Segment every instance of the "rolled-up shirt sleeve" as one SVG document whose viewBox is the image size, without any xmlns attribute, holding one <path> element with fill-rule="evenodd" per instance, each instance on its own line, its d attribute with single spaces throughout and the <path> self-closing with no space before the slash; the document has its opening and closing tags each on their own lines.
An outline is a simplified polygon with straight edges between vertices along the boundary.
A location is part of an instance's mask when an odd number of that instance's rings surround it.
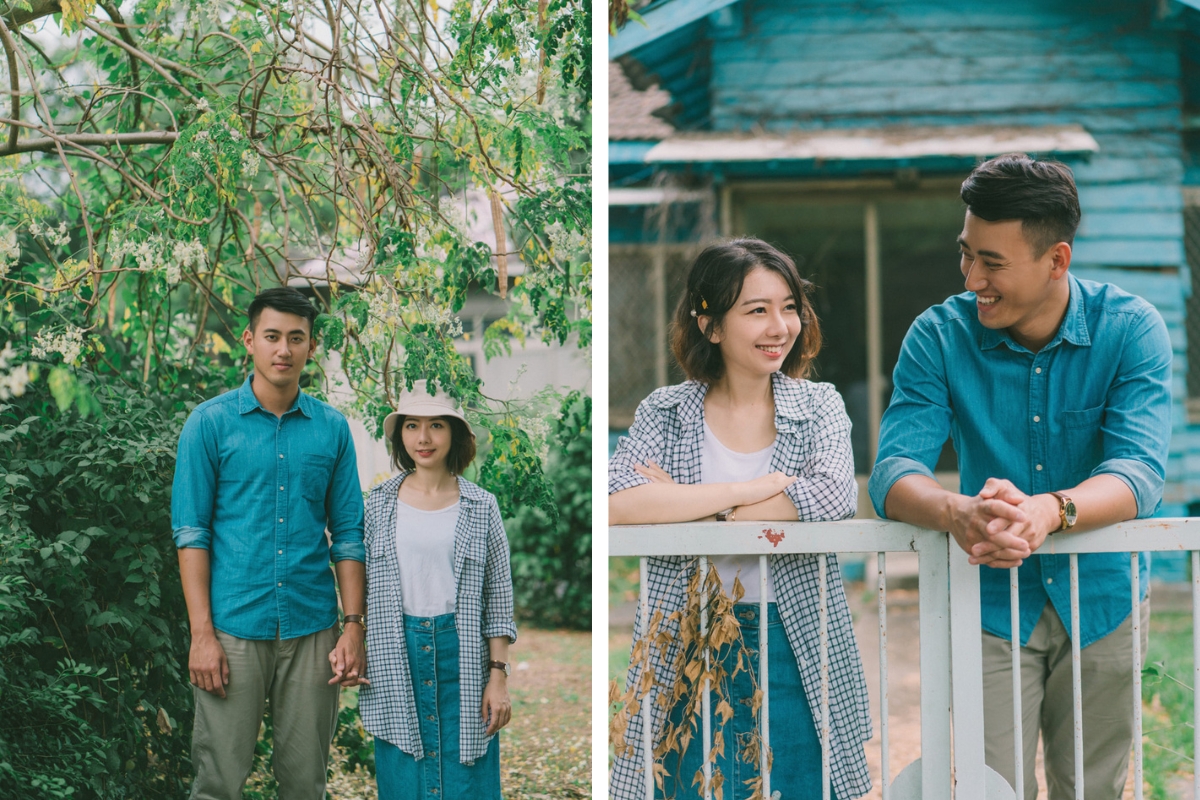
<svg viewBox="0 0 1200 800">
<path fill-rule="evenodd" d="M 172 490 L 171 509 L 173 537 L 177 549 L 191 548 L 210 549 L 212 536 L 212 523 L 218 474 L 219 458 L 216 437 L 210 421 L 203 412 L 193 412 L 187 419 L 179 439 Z"/>
<path fill-rule="evenodd" d="M 338 454 L 326 500 L 326 512 L 331 541 L 331 557 L 334 562 L 345 560 L 365 562 L 364 529 L 364 507 L 362 491 L 358 478 L 356 452 L 348 425 L 343 418 L 339 430 Z"/>
<path fill-rule="evenodd" d="M 795 481 L 785 489 L 785 493 L 796 507 L 799 521 L 837 520 L 852 517 L 857 511 L 857 488 L 850 437 L 851 424 L 840 395 L 831 384 L 817 384 L 820 391 L 815 406 L 815 425 L 812 435 L 812 449 Z"/>
<path fill-rule="evenodd" d="M 494 497 L 489 497 L 488 546 L 485 578 L 483 590 L 483 606 L 482 633 L 485 638 L 507 637 L 511 643 L 516 641 L 517 632 L 514 620 L 514 600 L 509 550 L 509 546 L 498 505 Z"/>
<path fill-rule="evenodd" d="M 877 456 L 867 488 L 876 514 L 886 520 L 885 502 L 890 489 L 900 479 L 913 473 L 934 478 L 933 468 L 950 433 L 952 415 L 943 350 L 929 323 L 918 317 L 905 337 L 893 376 L 894 389 L 890 403 L 882 418 Z"/>
<path fill-rule="evenodd" d="M 1102 424 L 1103 461 L 1092 471 L 1092 475 L 1111 474 L 1123 480 L 1135 495 L 1139 518 L 1149 517 L 1156 512 L 1162 500 L 1171 429 L 1171 380 L 1172 350 L 1166 326 L 1158 312 L 1150 307 L 1136 325 L 1131 325 L 1115 378 L 1109 389 Z"/>
<path fill-rule="evenodd" d="M 652 462 L 666 469 L 663 460 L 665 441 L 659 409 L 648 398 L 640 403 L 635 413 L 635 419 L 626 436 L 620 438 L 616 449 L 609 462 L 609 494 L 650 483 L 649 479 L 637 472 L 634 467 Z"/>
</svg>

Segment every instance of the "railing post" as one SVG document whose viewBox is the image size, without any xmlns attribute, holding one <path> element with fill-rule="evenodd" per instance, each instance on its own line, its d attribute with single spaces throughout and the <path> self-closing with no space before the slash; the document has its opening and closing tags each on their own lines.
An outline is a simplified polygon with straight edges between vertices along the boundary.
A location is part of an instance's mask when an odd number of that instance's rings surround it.
<svg viewBox="0 0 1200 800">
<path fill-rule="evenodd" d="M 949 562 L 951 661 L 951 681 L 953 696 L 953 723 L 955 796 L 959 798 L 984 798 L 986 779 L 984 748 L 981 612 L 979 607 L 980 587 L 979 566 L 969 564 L 969 556 L 949 537 Z"/>
<path fill-rule="evenodd" d="M 921 783 L 923 800 L 951 800 L 950 746 L 951 742 L 950 718 L 951 694 L 949 667 L 951 656 L 948 569 L 948 536 L 942 534 L 936 538 L 922 537 L 918 539 L 920 600 L 921 746 Z"/>
<path fill-rule="evenodd" d="M 1014 725 L 1014 789 L 1017 800 L 1023 800 L 1025 787 L 1024 778 L 1023 719 L 1023 700 L 1020 659 L 1021 655 L 1020 609 L 1019 598 L 1019 567 L 1013 567 L 1009 569 L 1010 575 L 1010 609 L 1013 707 Z"/>
<path fill-rule="evenodd" d="M 770 558 L 762 554 L 759 558 L 760 589 L 759 640 L 759 683 L 762 693 L 762 700 L 760 714 L 761 739 L 760 756 L 760 771 L 763 797 L 770 800 L 771 796 L 770 782 L 769 685 L 768 654 L 768 638 L 769 632 L 767 616 L 768 610 L 768 587 L 770 580 Z"/>
<path fill-rule="evenodd" d="M 1131 554 L 1131 585 L 1132 607 L 1131 615 L 1132 631 L 1132 647 L 1133 707 L 1134 725 L 1133 736 L 1134 758 L 1134 795 L 1136 800 L 1143 800 L 1143 755 L 1142 732 L 1141 687 L 1141 656 L 1140 589 L 1139 558 L 1137 551 Z"/>
<path fill-rule="evenodd" d="M 1073 553 L 1069 555 L 1070 580 L 1072 667 L 1075 773 L 1074 800 L 1084 800 L 1084 773 L 1082 707 L 1080 628 L 1079 588 L 1078 581 L 1078 554 Z"/>
<path fill-rule="evenodd" d="M 703 648 L 705 678 L 702 697 L 702 743 L 704 760 L 702 766 L 704 782 L 704 800 L 712 800 L 712 764 L 710 758 L 710 752 L 712 747 L 710 678 L 711 670 L 710 652 L 707 643 L 708 611 L 707 579 L 709 572 L 709 562 L 707 556 L 699 556 L 700 581 L 699 585 L 700 597 L 700 631 Z"/>
<path fill-rule="evenodd" d="M 652 689 L 642 698 L 639 710 L 642 718 L 642 742 L 646 800 L 654 800 L 655 789 L 652 722 Z M 650 623 L 648 576 L 648 559 L 643 556 L 640 560 L 639 574 L 640 580 L 641 638 L 648 635 Z M 651 659 L 647 657 L 647 662 L 643 669 L 651 669 Z M 650 648 L 651 644 L 648 640 L 645 645 Z"/>
<path fill-rule="evenodd" d="M 822 786 L 823 800 L 830 800 L 830 759 L 829 680 L 828 637 L 828 593 L 827 582 L 828 554 L 822 553 L 817 556 L 819 568 L 819 651 L 820 673 L 820 715 L 821 723 L 820 736 L 822 752 Z"/>
<path fill-rule="evenodd" d="M 889 696 L 887 654 L 887 615 L 886 592 L 886 552 L 878 552 L 877 557 L 878 585 L 879 646 L 880 660 L 880 711 L 881 733 L 881 782 L 882 800 L 890 800 L 891 791 L 890 780 L 888 722 L 888 702 Z"/>
</svg>

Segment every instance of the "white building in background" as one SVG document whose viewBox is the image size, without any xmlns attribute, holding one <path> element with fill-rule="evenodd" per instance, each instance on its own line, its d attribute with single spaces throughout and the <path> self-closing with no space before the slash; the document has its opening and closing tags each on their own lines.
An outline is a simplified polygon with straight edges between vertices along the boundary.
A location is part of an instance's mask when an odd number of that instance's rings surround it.
<svg viewBox="0 0 1200 800">
<path fill-rule="evenodd" d="M 506 316 L 510 302 L 486 291 L 471 291 L 459 315 L 464 334 L 455 341 L 457 351 L 469 360 L 476 375 L 482 380 L 484 394 L 495 398 L 527 399 L 548 385 L 563 393 L 575 390 L 591 393 L 591 372 L 590 351 L 579 349 L 573 336 L 565 345 L 545 344 L 538 340 L 527 340 L 524 346 L 512 339 L 512 354 L 486 359 L 483 348 L 483 333 L 493 322 Z M 357 246 L 336 251 L 328 257 L 317 257 L 298 264 L 288 278 L 288 284 L 302 290 L 327 291 L 329 269 L 340 284 L 356 285 L 362 282 L 362 254 Z M 361 420 L 351 419 L 350 425 L 357 454 L 360 482 L 364 489 L 393 474 L 386 444 L 369 433 Z M 468 240 L 494 244 L 486 194 L 471 190 L 463 201 L 468 228 Z M 518 256 L 511 254 L 508 258 L 508 282 L 525 273 L 525 266 Z M 341 375 L 340 356 L 334 353 L 325 365 L 327 374 L 335 378 Z"/>
</svg>

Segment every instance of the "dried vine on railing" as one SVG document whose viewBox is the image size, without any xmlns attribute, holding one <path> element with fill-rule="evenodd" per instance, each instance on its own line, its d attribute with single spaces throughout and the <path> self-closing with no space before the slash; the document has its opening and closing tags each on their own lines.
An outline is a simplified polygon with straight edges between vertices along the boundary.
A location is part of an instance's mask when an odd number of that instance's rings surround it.
<svg viewBox="0 0 1200 800">
<path fill-rule="evenodd" d="M 682 764 L 685 753 L 701 739 L 700 726 L 706 681 L 709 685 L 713 720 L 710 752 L 703 754 L 702 764 L 711 764 L 711 789 L 715 800 L 723 800 L 725 778 L 716 761 L 725 748 L 725 725 L 735 716 L 730 697 L 732 680 L 745 670 L 754 688 L 750 706 L 755 719 L 754 732 L 735 753 L 747 764 L 760 764 L 762 741 L 760 718 L 762 695 L 734 608 L 745 594 L 739 578 L 733 579 L 732 594 L 726 593 L 717 570 L 710 568 L 705 579 L 696 568 L 689 579 L 684 608 L 665 616 L 661 610 L 653 610 L 644 635 L 636 637 L 631 651 L 630 672 L 640 669 L 640 680 L 620 691 L 615 681 L 610 686 L 610 702 L 621 706 L 610 722 L 610 740 L 618 757 L 633 758 L 640 752 L 641 742 L 627 740 L 628 726 L 655 689 L 666 722 L 654 741 L 654 776 L 657 787 L 662 790 L 668 777 L 663 759 L 674 753 L 676 763 Z M 678 644 L 671 667 L 675 677 L 670 686 L 659 680 L 657 665 L 662 665 L 673 642 Z M 761 775 L 744 782 L 750 791 L 749 800 L 763 800 Z M 703 766 L 694 774 L 691 784 L 702 797 L 706 790 Z M 733 671 L 727 671 L 723 663 L 732 652 L 735 658 Z M 707 627 L 702 631 L 702 609 L 707 611 Z"/>
</svg>

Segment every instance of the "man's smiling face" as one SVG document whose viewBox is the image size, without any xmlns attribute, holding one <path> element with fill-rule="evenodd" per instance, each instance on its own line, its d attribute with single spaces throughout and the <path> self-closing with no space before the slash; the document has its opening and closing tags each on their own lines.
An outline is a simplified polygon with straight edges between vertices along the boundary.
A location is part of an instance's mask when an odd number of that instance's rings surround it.
<svg viewBox="0 0 1200 800">
<path fill-rule="evenodd" d="M 1026 236 L 1020 220 L 987 221 L 966 211 L 963 231 L 958 239 L 965 288 L 976 294 L 976 308 L 979 322 L 989 329 L 1013 329 L 1015 337 L 1024 331 L 1043 329 L 1052 315 L 1056 326 L 1062 313 L 1056 301 L 1062 289 L 1057 279 L 1065 274 L 1066 264 L 1062 264 L 1064 247 L 1069 265 L 1069 246 L 1061 243 L 1047 248 L 1046 253 L 1036 254 Z"/>
</svg>

